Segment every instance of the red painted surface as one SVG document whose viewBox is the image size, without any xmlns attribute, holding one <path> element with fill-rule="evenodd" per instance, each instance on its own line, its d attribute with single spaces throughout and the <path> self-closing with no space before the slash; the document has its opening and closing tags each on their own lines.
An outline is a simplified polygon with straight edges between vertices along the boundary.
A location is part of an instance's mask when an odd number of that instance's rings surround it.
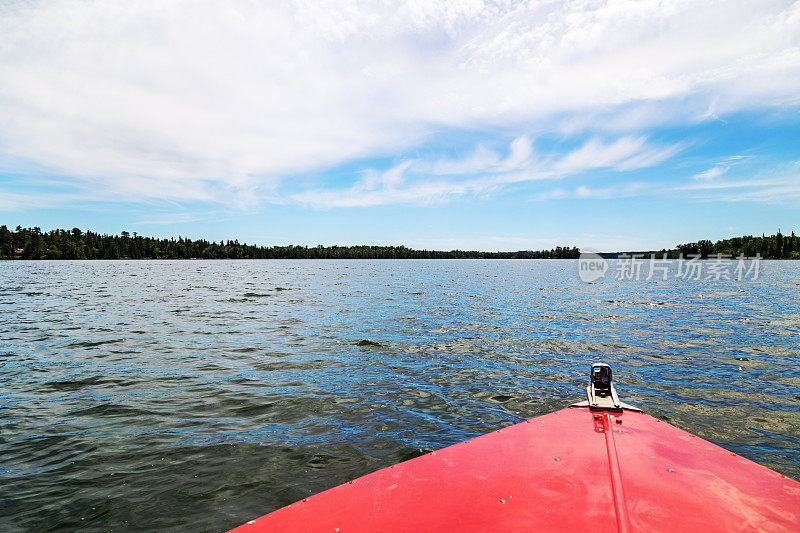
<svg viewBox="0 0 800 533">
<path fill-rule="evenodd" d="M 617 531 L 722 532 L 737 531 L 800 531 L 800 483 L 642 413 L 627 411 L 621 414 L 593 413 L 586 408 L 567 408 L 373 473 L 276 511 L 234 529 L 236 533 L 275 531 L 331 532 L 398 531 L 578 531 L 595 533 Z"/>
</svg>

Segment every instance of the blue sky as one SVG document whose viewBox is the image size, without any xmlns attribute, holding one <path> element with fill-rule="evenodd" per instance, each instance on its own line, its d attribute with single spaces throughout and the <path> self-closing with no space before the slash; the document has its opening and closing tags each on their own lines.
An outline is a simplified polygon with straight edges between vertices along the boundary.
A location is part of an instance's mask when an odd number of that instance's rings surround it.
<svg viewBox="0 0 800 533">
<path fill-rule="evenodd" d="M 800 2 L 601 1 L 483 2 L 188 2 L 85 2 L 57 0 L 2 4 L 0 14 L 0 224 L 91 229 L 102 232 L 237 240 L 261 244 L 405 244 L 416 248 L 511 250 L 567 245 L 604 250 L 659 248 L 699 239 L 800 229 Z"/>
</svg>

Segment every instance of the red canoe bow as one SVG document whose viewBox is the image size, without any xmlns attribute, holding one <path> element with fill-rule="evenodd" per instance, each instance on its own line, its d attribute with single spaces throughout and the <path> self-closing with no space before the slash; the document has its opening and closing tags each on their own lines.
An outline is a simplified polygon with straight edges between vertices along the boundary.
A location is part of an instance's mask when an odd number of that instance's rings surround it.
<svg viewBox="0 0 800 533">
<path fill-rule="evenodd" d="M 800 532 L 800 483 L 619 402 L 608 369 L 609 395 L 589 385 L 589 402 L 557 411 L 378 471 L 277 510 L 232 530 L 237 533 L 274 532 L 378 532 L 457 531 L 461 532 L 560 531 L 624 532 L 628 531 L 711 532 L 749 531 Z"/>
</svg>

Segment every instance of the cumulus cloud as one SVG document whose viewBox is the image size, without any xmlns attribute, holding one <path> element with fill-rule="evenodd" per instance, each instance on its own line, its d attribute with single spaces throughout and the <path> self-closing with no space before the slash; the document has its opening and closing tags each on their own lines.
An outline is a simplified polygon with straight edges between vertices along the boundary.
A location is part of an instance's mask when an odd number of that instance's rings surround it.
<svg viewBox="0 0 800 533">
<path fill-rule="evenodd" d="M 275 188 L 300 174 L 367 157 L 395 155 L 420 144 L 441 129 L 511 128 L 521 130 L 617 131 L 622 136 L 608 146 L 598 139 L 565 159 L 551 172 L 568 173 L 587 167 L 644 168 L 670 157 L 678 147 L 644 150 L 640 129 L 666 119 L 692 121 L 746 108 L 797 104 L 800 91 L 800 2 L 783 1 L 611 0 L 589 3 L 579 0 L 537 2 L 412 0 L 387 2 L 297 0 L 283 3 L 245 0 L 105 1 L 54 0 L 4 3 L 0 9 L 0 159 L 25 162 L 78 180 L 85 189 L 133 199 L 161 198 L 248 203 L 279 196 Z M 411 188 L 399 181 L 411 167 L 375 182 L 364 181 L 360 194 L 377 202 L 386 195 L 424 197 L 482 191 L 487 185 L 476 177 L 453 183 L 442 178 L 462 173 L 457 165 L 510 180 L 536 169 L 530 141 L 523 138 L 504 157 L 478 146 L 468 162 L 441 161 L 430 168 L 432 178 Z"/>
</svg>

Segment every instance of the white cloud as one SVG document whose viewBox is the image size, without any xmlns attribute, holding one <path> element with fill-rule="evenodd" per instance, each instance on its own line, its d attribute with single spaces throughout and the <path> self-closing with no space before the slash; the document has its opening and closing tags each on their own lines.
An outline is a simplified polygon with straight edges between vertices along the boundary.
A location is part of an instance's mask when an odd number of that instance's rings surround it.
<svg viewBox="0 0 800 533">
<path fill-rule="evenodd" d="M 426 170 L 430 173 L 436 175 L 457 175 L 472 174 L 486 171 L 497 167 L 501 160 L 500 154 L 487 148 L 482 145 L 478 145 L 472 153 L 465 157 L 460 159 L 446 158 L 439 159 L 430 164 Z"/>
<path fill-rule="evenodd" d="M 765 204 L 783 204 L 796 205 L 800 197 L 800 174 L 791 173 L 770 177 L 760 177 L 748 179 L 731 180 L 701 181 L 672 189 L 688 195 L 696 199 L 707 201 L 738 202 L 755 202 Z"/>
<path fill-rule="evenodd" d="M 593 188 L 582 186 L 577 187 L 575 193 L 576 197 L 583 199 L 605 199 L 627 197 L 641 194 L 647 187 L 645 184 L 634 182 L 618 186 L 611 187 Z"/>
<path fill-rule="evenodd" d="M 692 176 L 692 179 L 702 181 L 712 181 L 727 173 L 733 166 L 742 164 L 752 158 L 750 156 L 740 154 L 732 156 L 726 158 L 713 167 Z"/>
<path fill-rule="evenodd" d="M 533 162 L 534 153 L 531 140 L 528 136 L 524 135 L 515 139 L 510 143 L 508 155 L 503 158 L 498 152 L 488 149 L 479 143 L 472 153 L 462 158 L 441 158 L 430 163 L 418 161 L 417 170 L 436 175 L 467 175 L 491 172 L 507 172 L 529 168 Z"/>
<path fill-rule="evenodd" d="M 610 167 L 619 170 L 630 170 L 652 166 L 666 160 L 680 150 L 680 145 L 674 145 L 666 147 L 645 149 L 646 138 L 626 136 L 606 145 L 597 138 L 592 139 L 579 148 L 568 154 L 558 165 L 559 170 L 566 172 L 571 172 Z"/>
<path fill-rule="evenodd" d="M 36 198 L 29 196 L 12 193 L 0 190 L 0 212 L 7 211 L 16 211 L 21 210 L 35 204 Z"/>
<path fill-rule="evenodd" d="M 456 197 L 485 195 L 522 182 L 563 179 L 594 168 L 609 167 L 622 171 L 655 165 L 678 151 L 680 146 L 656 146 L 649 143 L 646 138 L 623 138 L 607 144 L 595 138 L 563 156 L 535 158 L 531 142 L 526 135 L 515 139 L 509 144 L 508 155 L 504 157 L 479 145 L 472 153 L 461 159 L 449 159 L 430 162 L 415 160 L 405 161 L 382 173 L 371 171 L 349 188 L 308 190 L 292 194 L 289 199 L 300 204 L 319 208 L 371 206 L 401 203 L 426 205 L 443 202 Z M 535 196 L 536 200 L 571 197 L 584 198 L 609 198 L 637 195 L 646 189 L 641 183 L 630 183 L 622 186 L 591 189 L 582 186 L 570 192 L 560 188 Z"/>
<path fill-rule="evenodd" d="M 692 179 L 698 180 L 709 181 L 714 179 L 725 174 L 729 170 L 730 166 L 722 166 L 718 165 L 707 170 L 699 173 L 692 176 Z"/>
<path fill-rule="evenodd" d="M 500 165 L 501 169 L 508 171 L 523 168 L 531 163 L 534 155 L 531 142 L 527 136 L 522 136 L 511 142 L 510 147 L 509 155 Z"/>
<path fill-rule="evenodd" d="M 693 121 L 751 107 L 797 105 L 800 92 L 800 3 L 781 0 L 744 1 L 566 0 L 560 2 L 450 1 L 365 2 L 353 0 L 277 2 L 189 0 L 103 1 L 53 0 L 0 5 L 0 159 L 26 161 L 80 180 L 85 188 L 131 199 L 155 198 L 250 203 L 271 195 L 286 177 L 368 156 L 398 154 L 440 129 L 510 128 L 519 131 L 558 129 L 620 131 L 623 137 L 608 147 L 599 141 L 573 154 L 559 171 L 572 172 L 590 165 L 627 169 L 647 167 L 675 152 L 641 151 L 640 128 L 666 120 Z M 479 147 L 465 166 L 494 173 L 533 168 L 530 144 L 521 139 L 505 158 Z M 362 191 L 363 195 L 417 196 L 399 183 Z M 415 186 L 428 198 L 447 193 L 438 179 Z M 461 174 L 443 160 L 435 175 Z M 460 191 L 482 190 L 480 185 L 464 183 Z M 589 160 L 597 150 L 606 160 Z"/>
<path fill-rule="evenodd" d="M 364 191 L 373 191 L 377 189 L 394 190 L 401 186 L 404 180 L 404 174 L 406 170 L 413 162 L 407 161 L 393 167 L 386 171 L 381 173 L 371 170 L 367 171 L 365 177 L 354 188 Z"/>
<path fill-rule="evenodd" d="M 558 199 L 595 199 L 604 200 L 652 194 L 659 191 L 660 188 L 650 184 L 639 182 L 629 182 L 620 184 L 601 187 L 591 187 L 583 185 L 572 188 L 557 187 L 534 196 L 532 200 L 539 201 L 544 201 Z"/>
</svg>

